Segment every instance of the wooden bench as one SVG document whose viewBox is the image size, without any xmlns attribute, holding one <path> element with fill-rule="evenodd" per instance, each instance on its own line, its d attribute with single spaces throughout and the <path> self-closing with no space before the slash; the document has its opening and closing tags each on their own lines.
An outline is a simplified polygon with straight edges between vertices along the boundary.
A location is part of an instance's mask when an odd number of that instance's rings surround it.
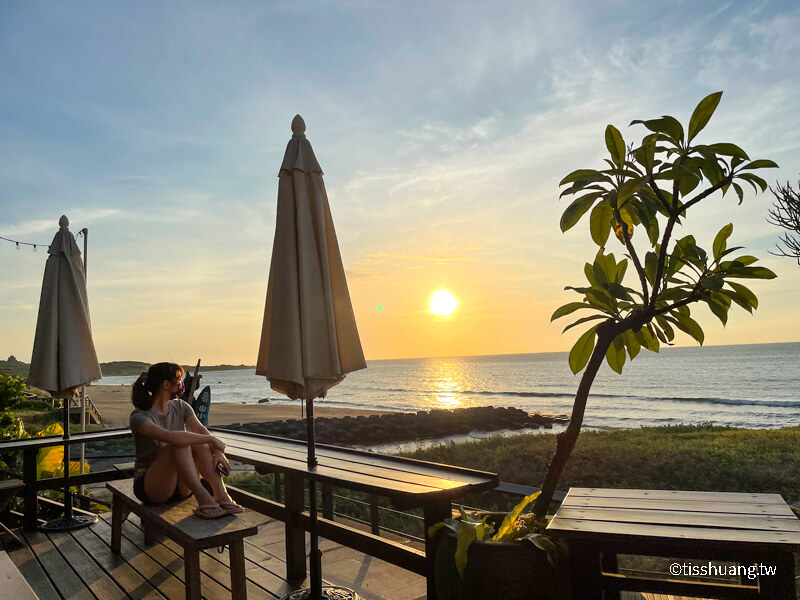
<svg viewBox="0 0 800 600">
<path fill-rule="evenodd" d="M 120 553 L 122 524 L 129 513 L 134 513 L 141 519 L 145 532 L 145 543 L 153 543 L 154 529 L 179 544 L 184 550 L 186 600 L 201 600 L 199 554 L 201 550 L 227 545 L 230 549 L 231 594 L 233 600 L 246 600 L 246 585 L 244 555 L 244 538 L 256 534 L 259 525 L 265 522 L 265 517 L 250 511 L 217 519 L 202 519 L 194 516 L 193 511 L 197 504 L 193 497 L 178 503 L 148 506 L 143 504 L 133 495 L 133 481 L 107 483 L 106 487 L 112 492 L 112 527 L 111 550 L 116 554 Z"/>
<path fill-rule="evenodd" d="M 306 577 L 305 531 L 309 528 L 309 516 L 304 510 L 304 479 L 312 479 L 320 483 L 362 491 L 377 496 L 388 497 L 397 508 L 423 508 L 425 532 L 433 524 L 451 516 L 451 503 L 466 494 L 494 489 L 500 483 L 497 474 L 321 444 L 316 445 L 318 464 L 313 470 L 307 467 L 307 447 L 304 441 L 211 428 L 212 433 L 226 443 L 225 455 L 238 461 L 254 465 L 259 472 L 278 472 L 283 476 L 285 487 L 284 505 L 240 491 L 231 490 L 239 503 L 284 522 L 288 581 L 299 581 Z M 434 569 L 435 550 L 434 542 L 426 537 L 424 552 L 381 537 L 354 529 L 321 517 L 318 528 L 320 536 L 427 577 L 428 600 L 435 600 Z"/>
<path fill-rule="evenodd" d="M 19 570 L 5 551 L 0 551 L 0 586 L 3 598 L 12 598 L 15 600 L 38 600 L 38 597 L 23 577 Z"/>
<path fill-rule="evenodd" d="M 620 598 L 620 591 L 655 592 L 713 598 L 791 600 L 795 598 L 795 573 L 793 553 L 800 551 L 800 522 L 780 495 L 689 491 L 571 488 L 548 527 L 548 533 L 565 539 L 569 546 L 570 575 L 574 597 L 583 599 Z M 650 579 L 629 577 L 618 573 L 617 554 L 669 557 L 672 562 L 665 569 L 664 578 Z M 731 565 L 739 577 L 738 582 L 724 583 L 678 580 L 677 576 L 718 576 L 721 561 L 737 563 L 723 567 L 726 575 L 732 575 Z M 703 559 L 701 563 L 689 563 L 682 559 Z"/>
</svg>

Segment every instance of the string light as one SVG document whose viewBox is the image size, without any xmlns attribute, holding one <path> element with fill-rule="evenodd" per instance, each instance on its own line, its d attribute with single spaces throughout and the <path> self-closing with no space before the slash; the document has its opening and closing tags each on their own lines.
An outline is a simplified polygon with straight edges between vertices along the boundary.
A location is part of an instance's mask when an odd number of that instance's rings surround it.
<svg viewBox="0 0 800 600">
<path fill-rule="evenodd" d="M 31 243 L 14 240 L 0 236 L 0 240 L 9 242 L 14 243 L 17 250 L 21 250 L 21 246 L 29 246 L 33 248 L 34 252 L 37 252 L 37 247 L 45 247 L 49 249 L 49 244 Z"/>
<path fill-rule="evenodd" d="M 14 243 L 17 250 L 21 250 L 21 246 L 29 246 L 33 248 L 33 251 L 38 253 L 38 247 L 44 247 L 49 249 L 50 245 L 49 244 L 33 243 L 19 241 L 4 237 L 0 235 L 0 240 L 6 241 L 12 243 Z M 80 229 L 75 235 L 76 238 L 84 236 L 84 229 Z"/>
</svg>

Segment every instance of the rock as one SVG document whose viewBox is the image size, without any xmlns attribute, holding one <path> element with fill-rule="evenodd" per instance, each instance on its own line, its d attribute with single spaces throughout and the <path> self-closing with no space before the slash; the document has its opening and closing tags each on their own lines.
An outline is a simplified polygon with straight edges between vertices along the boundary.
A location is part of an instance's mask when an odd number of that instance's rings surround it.
<svg viewBox="0 0 800 600">
<path fill-rule="evenodd" d="M 316 438 L 319 443 L 343 445 L 371 445 L 401 442 L 429 438 L 439 438 L 452 435 L 464 435 L 476 430 L 489 432 L 507 429 L 515 430 L 525 428 L 537 429 L 543 427 L 550 429 L 554 423 L 565 423 L 569 420 L 565 416 L 530 414 L 515 407 L 493 407 L 489 406 L 454 409 L 437 409 L 412 413 L 389 413 L 366 416 L 334 418 L 316 418 Z M 282 421 L 227 426 L 228 428 L 302 440 L 306 439 L 306 421 L 302 419 L 290 419 Z"/>
</svg>

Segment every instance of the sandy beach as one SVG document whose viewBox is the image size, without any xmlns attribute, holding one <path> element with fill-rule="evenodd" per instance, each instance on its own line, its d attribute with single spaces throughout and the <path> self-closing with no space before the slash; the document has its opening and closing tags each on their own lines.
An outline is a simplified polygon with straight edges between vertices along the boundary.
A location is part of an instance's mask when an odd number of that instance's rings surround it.
<svg viewBox="0 0 800 600">
<path fill-rule="evenodd" d="M 301 418 L 299 401 L 294 405 L 213 403 L 213 395 L 209 419 L 210 425 L 218 426 L 236 423 L 249 423 Z M 129 416 L 133 408 L 130 399 L 130 386 L 90 385 L 86 392 L 101 414 L 104 426 L 115 428 L 127 427 Z M 374 414 L 385 414 L 379 411 L 340 408 L 315 405 L 314 412 L 316 417 L 368 416 Z"/>
</svg>

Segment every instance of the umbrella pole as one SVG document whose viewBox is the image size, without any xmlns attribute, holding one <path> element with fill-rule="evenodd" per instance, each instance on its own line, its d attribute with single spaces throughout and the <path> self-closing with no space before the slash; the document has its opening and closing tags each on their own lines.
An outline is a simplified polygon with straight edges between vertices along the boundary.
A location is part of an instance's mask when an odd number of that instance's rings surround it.
<svg viewBox="0 0 800 600">
<path fill-rule="evenodd" d="M 309 487 L 310 539 L 311 545 L 309 556 L 310 568 L 310 599 L 322 598 L 322 581 L 321 552 L 319 548 L 317 503 L 316 498 L 316 482 L 310 478 Z M 315 436 L 313 406 L 313 400 L 306 400 L 307 433 L 307 463 L 309 470 L 316 468 L 317 462 L 315 451 Z"/>
<path fill-rule="evenodd" d="M 52 532 L 67 531 L 76 529 L 94 524 L 99 520 L 96 515 L 86 515 L 74 516 L 73 511 L 72 494 L 70 490 L 69 476 L 70 472 L 70 407 L 72 398 L 68 397 L 62 399 L 63 405 L 63 417 L 64 431 L 63 435 L 64 447 L 64 462 L 63 466 L 64 472 L 64 512 L 62 517 L 54 519 L 44 524 L 39 528 L 43 531 Z"/>
<path fill-rule="evenodd" d="M 64 521 L 67 522 L 71 521 L 73 516 L 72 498 L 69 484 L 70 462 L 70 410 L 71 398 L 63 398 L 64 448 L 64 477 L 65 481 L 64 492 Z"/>
</svg>

